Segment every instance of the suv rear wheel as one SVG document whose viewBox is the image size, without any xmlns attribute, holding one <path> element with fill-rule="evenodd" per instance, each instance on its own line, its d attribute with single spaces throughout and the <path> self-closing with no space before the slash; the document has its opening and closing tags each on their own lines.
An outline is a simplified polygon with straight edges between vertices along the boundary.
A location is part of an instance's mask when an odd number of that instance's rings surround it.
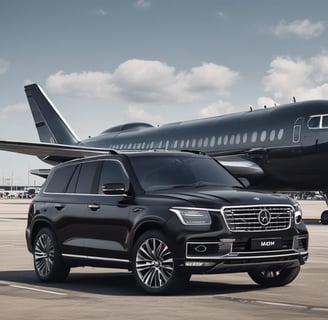
<svg viewBox="0 0 328 320">
<path fill-rule="evenodd" d="M 66 279 L 70 271 L 70 269 L 67 265 L 63 263 L 54 234 L 49 228 L 42 228 L 38 233 L 35 240 L 33 250 L 34 266 L 36 274 L 39 279 L 44 282 L 53 282 L 62 281 Z"/>
<path fill-rule="evenodd" d="M 165 294 L 173 292 L 183 288 L 188 282 L 191 275 L 179 272 L 173 259 L 172 252 L 165 237 L 161 232 L 153 230 L 145 233 L 136 241 L 133 252 L 132 265 L 132 271 L 137 282 L 146 292 L 153 294 Z"/>
<path fill-rule="evenodd" d="M 283 270 L 277 271 L 268 270 L 262 271 L 258 271 L 250 272 L 248 273 L 252 280 L 262 286 L 269 287 L 273 287 L 284 286 L 290 283 L 296 278 L 300 271 L 300 267 L 298 265 L 298 267 L 282 269 Z"/>
</svg>

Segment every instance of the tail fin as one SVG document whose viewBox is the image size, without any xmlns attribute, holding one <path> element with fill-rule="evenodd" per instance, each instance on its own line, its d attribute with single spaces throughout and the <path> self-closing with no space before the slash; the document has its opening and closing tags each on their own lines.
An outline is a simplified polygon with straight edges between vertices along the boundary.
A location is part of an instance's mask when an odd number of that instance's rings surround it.
<svg viewBox="0 0 328 320">
<path fill-rule="evenodd" d="M 41 88 L 36 84 L 33 84 L 25 86 L 25 90 L 26 94 L 39 136 L 41 142 L 53 143 L 71 145 L 77 144 L 79 140 L 75 134 L 46 95 Z"/>
</svg>

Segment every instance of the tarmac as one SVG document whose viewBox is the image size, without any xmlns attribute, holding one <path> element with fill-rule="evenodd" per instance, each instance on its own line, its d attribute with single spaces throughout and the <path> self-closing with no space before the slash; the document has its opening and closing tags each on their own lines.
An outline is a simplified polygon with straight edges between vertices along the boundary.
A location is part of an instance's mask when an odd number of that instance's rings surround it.
<svg viewBox="0 0 328 320">
<path fill-rule="evenodd" d="M 276 320 L 277 318 L 293 320 L 308 319 L 328 319 L 328 227 L 319 223 L 321 212 L 325 207 L 325 203 L 320 201 L 300 201 L 304 216 L 310 235 L 309 261 L 303 266 L 297 279 L 288 286 L 273 288 L 263 288 L 255 284 L 246 273 L 210 275 L 193 275 L 189 285 L 184 292 L 171 296 L 148 296 L 136 284 L 131 274 L 126 270 L 91 268 L 73 268 L 66 282 L 46 284 L 39 282 L 34 274 L 32 256 L 27 250 L 24 235 L 27 213 L 30 200 L 0 199 L 0 320 L 18 320 L 22 319 L 45 320 L 80 319 L 84 320 L 113 319 L 153 320 L 198 319 L 206 320 L 219 319 L 241 319 L 252 320 L 257 319 Z"/>
</svg>

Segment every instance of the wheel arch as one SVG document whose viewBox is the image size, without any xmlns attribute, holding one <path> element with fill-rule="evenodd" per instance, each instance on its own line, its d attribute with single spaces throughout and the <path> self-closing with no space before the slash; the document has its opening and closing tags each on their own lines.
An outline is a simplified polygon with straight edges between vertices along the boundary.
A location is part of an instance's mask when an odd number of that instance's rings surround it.
<svg viewBox="0 0 328 320">
<path fill-rule="evenodd" d="M 40 221 L 36 221 L 33 225 L 31 233 L 30 241 L 32 248 L 34 245 L 35 239 L 39 231 L 43 228 L 47 228 L 51 230 L 51 231 L 55 233 L 54 230 L 54 229 L 50 222 L 46 220 L 38 220 Z"/>
<path fill-rule="evenodd" d="M 154 221 L 146 221 L 138 225 L 136 229 L 134 230 L 133 235 L 130 242 L 129 247 L 129 249 L 130 253 L 133 249 L 134 245 L 141 235 L 148 231 L 153 230 L 151 231 L 155 230 L 159 231 L 165 234 L 166 233 L 166 229 L 164 223 L 160 221 Z"/>
</svg>

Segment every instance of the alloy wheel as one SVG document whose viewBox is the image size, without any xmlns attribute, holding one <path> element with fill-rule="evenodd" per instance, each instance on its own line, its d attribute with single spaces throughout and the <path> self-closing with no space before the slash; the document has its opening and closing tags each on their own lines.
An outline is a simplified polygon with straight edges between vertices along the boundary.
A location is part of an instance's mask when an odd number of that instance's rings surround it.
<svg viewBox="0 0 328 320">
<path fill-rule="evenodd" d="M 160 288 L 164 286 L 170 279 L 174 271 L 174 263 L 171 252 L 166 244 L 162 240 L 155 238 L 149 238 L 144 241 L 140 246 L 137 251 L 136 258 L 136 270 L 138 275 L 140 279 L 147 287 L 152 288 Z"/>
</svg>

